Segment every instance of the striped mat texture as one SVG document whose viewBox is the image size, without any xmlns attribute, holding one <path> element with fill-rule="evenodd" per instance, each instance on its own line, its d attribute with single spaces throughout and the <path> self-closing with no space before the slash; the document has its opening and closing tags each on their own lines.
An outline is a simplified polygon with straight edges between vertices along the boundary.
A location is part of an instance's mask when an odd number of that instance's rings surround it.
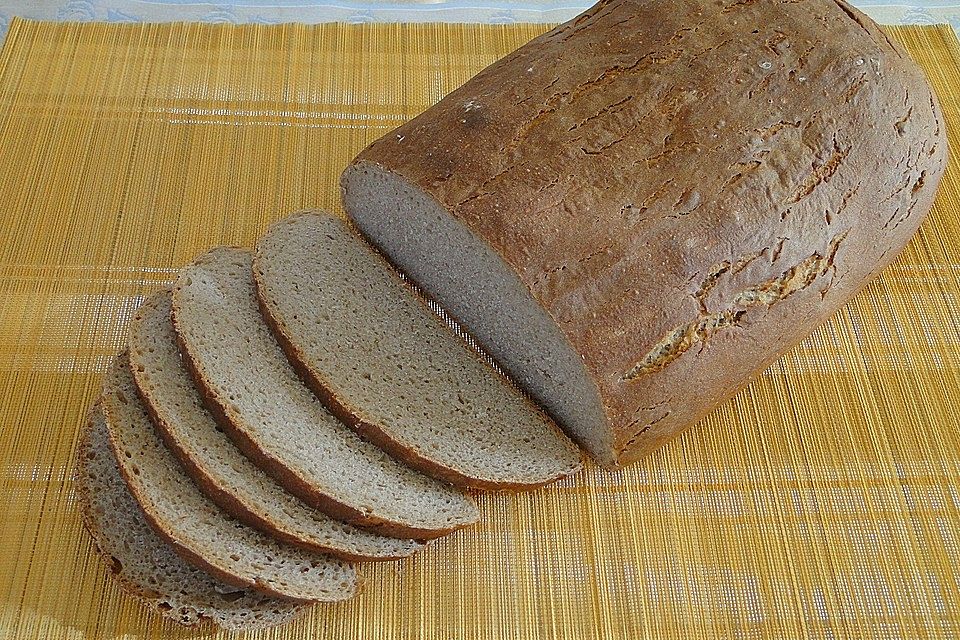
<svg viewBox="0 0 960 640">
<path fill-rule="evenodd" d="M 410 560 L 362 567 L 364 593 L 352 603 L 316 607 L 299 622 L 250 637 L 379 640 L 690 638 L 959 638 L 960 626 L 960 173 L 954 162 L 943 183 L 934 211 L 897 262 L 821 329 L 685 436 L 629 469 L 609 474 L 594 467 L 553 487 L 523 495 L 482 495 L 483 524 L 440 541 Z M 0 612 L 0 638 L 155 638 L 196 637 L 142 608 L 109 580 L 79 521 L 71 476 L 77 433 L 106 365 L 124 342 L 126 324 L 144 295 L 171 281 L 179 267 L 214 244 L 250 245 L 270 222 L 296 209 L 319 206 L 340 212 L 337 176 L 360 148 L 433 103 L 485 66 L 548 28 L 543 25 L 284 25 L 280 26 L 61 24 L 14 20 L 0 55 Z M 960 149 L 960 43 L 946 26 L 889 28 L 925 68 L 943 103 L 953 149 Z"/>
</svg>

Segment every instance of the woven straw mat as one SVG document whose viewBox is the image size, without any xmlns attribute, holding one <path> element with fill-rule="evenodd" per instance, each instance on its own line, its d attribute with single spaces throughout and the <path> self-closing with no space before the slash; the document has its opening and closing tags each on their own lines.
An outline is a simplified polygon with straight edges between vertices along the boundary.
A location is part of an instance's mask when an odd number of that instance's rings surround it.
<svg viewBox="0 0 960 640">
<path fill-rule="evenodd" d="M 624 472 L 587 471 L 547 489 L 520 495 L 480 495 L 483 521 L 402 562 L 362 566 L 364 592 L 352 602 L 316 607 L 300 621 L 253 637 L 379 640 L 686 638 L 960 638 L 960 181 L 955 163 L 944 180 L 934 211 L 900 258 L 835 317 L 733 399 L 677 440 Z M 363 146 L 429 106 L 490 63 L 547 29 L 542 25 L 150 25 L 60 24 L 14 20 L 0 59 L 0 638 L 156 638 L 197 636 L 147 611 L 110 581 L 78 519 L 72 473 L 77 433 L 109 359 L 124 345 L 125 327 L 144 295 L 171 281 L 179 266 L 216 244 L 250 245 L 271 221 L 300 208 L 319 206 L 340 212 L 337 176 Z M 889 28 L 925 68 L 943 104 L 953 149 L 960 149 L 960 44 L 948 27 Z"/>
</svg>

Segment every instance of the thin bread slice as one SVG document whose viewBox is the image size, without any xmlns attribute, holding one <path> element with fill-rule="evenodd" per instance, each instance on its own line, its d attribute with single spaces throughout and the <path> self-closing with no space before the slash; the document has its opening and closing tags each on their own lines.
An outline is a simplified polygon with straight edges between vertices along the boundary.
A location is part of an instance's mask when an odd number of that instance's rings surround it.
<svg viewBox="0 0 960 640">
<path fill-rule="evenodd" d="M 350 565 L 326 555 L 308 551 L 279 542 L 231 518 L 203 495 L 162 442 L 138 394 L 125 352 L 115 360 L 105 376 L 102 403 L 111 446 L 126 484 L 143 511 L 149 524 L 184 558 L 227 584 L 297 601 L 339 601 L 353 596 L 357 588 L 355 571 Z"/>
<path fill-rule="evenodd" d="M 226 630 L 249 630 L 269 627 L 292 621 L 306 608 L 302 604 L 273 598 L 253 591 L 243 590 L 224 584 L 180 558 L 151 528 L 123 480 L 109 445 L 109 438 L 102 410 L 96 405 L 91 411 L 78 443 L 76 470 L 76 487 L 81 517 L 109 571 L 124 590 L 164 616 L 186 626 L 195 626 L 207 620 Z"/>
<path fill-rule="evenodd" d="M 132 371 L 142 399 L 165 442 L 204 493 L 232 516 L 283 541 L 317 551 L 326 551 L 348 560 L 389 560 L 407 556 L 423 547 L 422 543 L 378 535 L 338 521 L 307 505 L 283 489 L 244 455 L 219 428 L 213 417 L 204 406 L 189 374 L 181 361 L 171 318 L 171 293 L 165 289 L 153 295 L 144 302 L 131 324 L 128 344 Z"/>
<path fill-rule="evenodd" d="M 474 499 L 452 487 L 406 467 L 360 437 L 333 416 L 303 384 L 260 315 L 253 281 L 251 252 L 240 249 L 223 247 L 211 250 L 181 272 L 173 291 L 173 319 L 184 359 L 213 414 L 241 449 L 292 493 L 333 516 L 395 537 L 433 538 L 477 521 L 479 513 Z"/>
<path fill-rule="evenodd" d="M 488 489 L 522 489 L 543 485 L 575 472 L 582 465 L 579 449 L 547 416 L 517 391 L 422 302 L 387 263 L 340 219 L 322 211 L 298 213 L 274 224 L 258 243 L 253 272 L 263 313 L 297 371 L 334 414 L 393 455 L 424 472 L 459 485 Z"/>
</svg>

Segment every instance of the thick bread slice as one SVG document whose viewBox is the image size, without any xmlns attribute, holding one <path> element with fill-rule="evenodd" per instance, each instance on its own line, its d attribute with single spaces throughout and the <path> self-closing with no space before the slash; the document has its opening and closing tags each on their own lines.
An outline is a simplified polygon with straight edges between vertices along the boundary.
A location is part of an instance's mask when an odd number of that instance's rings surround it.
<svg viewBox="0 0 960 640">
<path fill-rule="evenodd" d="M 182 559 L 149 526 L 136 502 L 127 489 L 109 445 L 108 433 L 101 409 L 97 406 L 92 410 L 80 437 L 77 454 L 76 487 L 82 519 L 104 561 L 123 589 L 162 615 L 187 626 L 195 626 L 206 619 L 227 630 L 247 630 L 270 627 L 293 620 L 305 609 L 302 605 L 225 585 Z"/>
<path fill-rule="evenodd" d="M 170 543 L 181 556 L 226 583 L 297 601 L 339 601 L 353 596 L 356 591 L 356 574 L 351 566 L 328 556 L 283 544 L 229 517 L 201 493 L 163 443 L 138 395 L 125 352 L 112 365 L 105 376 L 102 403 L 111 445 L 128 488 L 141 507 L 147 520 L 159 535 Z"/>
<path fill-rule="evenodd" d="M 580 469 L 580 450 L 540 411 L 488 365 L 404 284 L 393 269 L 340 219 L 323 212 L 303 212 L 276 223 L 259 242 L 253 268 L 261 309 L 286 353 L 307 383 L 337 416 L 396 457 L 429 474 L 462 485 L 487 489 L 528 488 L 548 483 Z"/>
<path fill-rule="evenodd" d="M 132 371 L 140 394 L 164 441 L 206 495 L 234 517 L 283 541 L 317 551 L 326 551 L 349 560 L 387 560 L 408 556 L 423 546 L 420 542 L 382 536 L 342 523 L 307 505 L 283 489 L 244 455 L 220 429 L 213 417 L 204 406 L 188 372 L 181 362 L 171 318 L 171 293 L 165 290 L 146 299 L 131 324 L 128 344 Z"/>
<path fill-rule="evenodd" d="M 422 475 L 402 465 L 335 419 L 303 384 L 260 315 L 253 281 L 251 252 L 234 248 L 218 248 L 207 253 L 181 272 L 173 292 L 173 318 L 184 358 L 213 413 L 241 449 L 289 490 L 332 516 L 394 536 L 421 538 L 435 537 L 477 521 L 478 509 L 472 498 L 445 484 Z"/>
</svg>

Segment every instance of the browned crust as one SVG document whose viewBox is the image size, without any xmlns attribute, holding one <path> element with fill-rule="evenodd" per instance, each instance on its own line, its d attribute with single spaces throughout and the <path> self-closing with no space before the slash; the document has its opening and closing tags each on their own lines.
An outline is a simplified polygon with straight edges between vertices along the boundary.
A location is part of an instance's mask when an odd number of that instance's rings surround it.
<svg viewBox="0 0 960 640">
<path fill-rule="evenodd" d="M 80 433 L 76 454 L 74 474 L 74 481 L 82 523 L 93 540 L 93 548 L 104 563 L 106 572 L 129 594 L 152 610 L 190 629 L 209 624 L 217 626 L 215 620 L 201 613 L 198 608 L 191 608 L 198 616 L 197 622 L 185 622 L 177 615 L 175 610 L 161 607 L 162 597 L 147 590 L 126 576 L 111 569 L 114 558 L 103 550 L 103 535 L 97 526 L 92 514 L 92 498 L 85 482 L 81 481 L 81 469 L 87 464 L 83 459 L 84 452 L 91 447 L 89 440 L 92 429 L 92 412 L 103 410 L 98 400 L 90 410 Z"/>
<path fill-rule="evenodd" d="M 339 520 L 363 527 L 385 536 L 418 540 L 428 540 L 443 536 L 474 523 L 469 522 L 453 527 L 437 529 L 424 529 L 372 516 L 343 503 L 324 493 L 294 472 L 281 461 L 259 447 L 242 426 L 243 419 L 221 406 L 217 395 L 208 384 L 184 341 L 174 312 L 173 320 L 179 347 L 186 367 L 194 381 L 206 407 L 240 450 L 264 471 L 270 475 L 285 489 L 312 507 L 318 509 Z"/>
<path fill-rule="evenodd" d="M 276 539 L 307 550 L 325 552 L 349 562 L 374 562 L 398 560 L 413 554 L 416 548 L 408 554 L 385 556 L 371 556 L 356 554 L 337 548 L 306 540 L 279 527 L 276 523 L 255 513 L 229 491 L 221 488 L 207 472 L 182 446 L 174 431 L 155 409 L 136 366 L 131 368 L 138 393 L 164 443 L 177 458 L 188 474 L 206 496 L 231 516 L 247 525 L 267 533 Z"/>
<path fill-rule="evenodd" d="M 275 590 L 270 585 L 257 580 L 252 580 L 225 570 L 212 564 L 201 555 L 181 543 L 172 532 L 167 529 L 166 523 L 149 508 L 149 503 L 136 486 L 131 476 L 131 472 L 123 462 L 124 457 L 112 429 L 110 429 L 110 422 L 115 419 L 112 413 L 109 402 L 103 402 L 103 408 L 107 421 L 110 445 L 121 474 L 128 489 L 140 506 L 148 523 L 161 538 L 166 542 L 185 560 L 226 584 L 240 588 L 249 588 L 273 597 L 290 601 L 308 603 L 314 600 L 293 597 Z"/>
<path fill-rule="evenodd" d="M 759 375 L 785 354 L 789 352 L 805 340 L 808 336 L 804 335 L 785 345 L 782 352 L 774 355 L 759 363 L 747 379 L 723 396 L 717 405 L 704 407 L 691 423 L 695 424 L 708 415 L 719 405 L 728 401 L 750 386 Z M 643 458 L 649 452 L 642 449 L 628 449 L 620 448 L 615 451 L 616 456 L 612 464 L 603 466 L 612 471 L 620 470 L 626 466 Z M 869 285 L 875 275 L 881 271 L 893 261 L 906 245 L 904 242 L 893 254 L 889 260 L 877 265 L 872 275 L 857 288 L 851 299 L 855 297 Z"/>
<path fill-rule="evenodd" d="M 295 370 L 306 385 L 336 417 L 356 431 L 361 436 L 385 451 L 393 457 L 426 474 L 458 486 L 471 489 L 520 491 L 533 489 L 550 484 L 579 470 L 582 466 L 582 459 L 569 473 L 562 473 L 542 481 L 526 483 L 514 482 L 504 482 L 469 476 L 426 457 L 392 437 L 382 426 L 364 419 L 362 410 L 352 405 L 337 395 L 317 370 L 308 365 L 306 357 L 291 339 L 289 330 L 278 317 L 263 294 L 264 287 L 260 275 L 259 265 L 260 253 L 256 251 L 253 264 L 253 275 L 256 286 L 257 301 L 263 317 Z M 411 287 L 399 277 L 393 266 L 377 251 L 371 247 L 372 252 L 384 262 L 383 266 L 390 276 L 427 310 L 431 317 L 436 316 Z M 568 438 L 545 414 L 524 395 L 520 394 L 527 406 L 541 416 L 546 424 L 563 438 Z M 481 358 L 475 350 L 467 345 L 470 355 L 489 369 L 490 374 L 503 380 L 503 376 Z"/>
</svg>

